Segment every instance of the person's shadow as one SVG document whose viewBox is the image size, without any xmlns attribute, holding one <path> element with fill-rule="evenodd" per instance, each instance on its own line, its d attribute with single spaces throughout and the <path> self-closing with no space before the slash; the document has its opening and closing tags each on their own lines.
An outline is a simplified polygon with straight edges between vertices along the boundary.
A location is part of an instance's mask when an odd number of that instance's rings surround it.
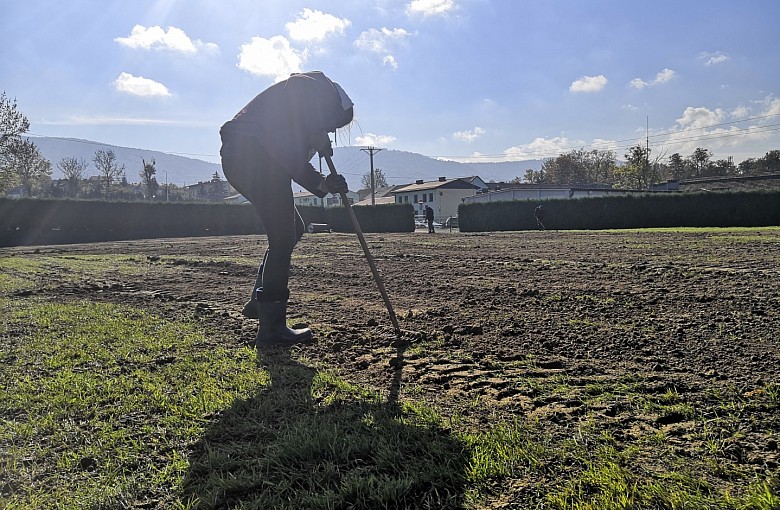
<svg viewBox="0 0 780 510">
<path fill-rule="evenodd" d="M 192 508 L 327 509 L 430 508 L 460 508 L 463 502 L 466 471 L 470 458 L 468 447 L 438 422 L 409 411 L 398 401 L 405 345 L 401 343 L 391 364 L 393 371 L 388 400 L 343 382 L 326 371 L 319 371 L 295 361 L 286 349 L 264 349 L 258 351 L 258 365 L 269 372 L 270 382 L 250 398 L 235 401 L 205 433 L 194 449 L 184 484 L 184 503 Z"/>
</svg>

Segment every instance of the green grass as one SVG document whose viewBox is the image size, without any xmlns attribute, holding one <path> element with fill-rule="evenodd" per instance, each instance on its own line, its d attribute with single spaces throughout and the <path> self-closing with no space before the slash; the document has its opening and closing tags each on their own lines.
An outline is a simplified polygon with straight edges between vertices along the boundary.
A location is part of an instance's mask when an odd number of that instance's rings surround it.
<svg viewBox="0 0 780 510">
<path fill-rule="evenodd" d="M 145 258 L 130 256 L 74 255 L 60 256 L 59 255 L 35 255 L 0 257 L 0 292 L 7 293 L 18 290 L 51 288 L 63 283 L 76 281 L 87 278 L 107 278 L 120 275 L 129 276 L 140 276 L 147 272 L 150 264 Z"/>
<path fill-rule="evenodd" d="M 322 509 L 526 507 L 564 509 L 779 509 L 780 482 L 777 475 L 730 462 L 747 433 L 764 425 L 751 417 L 780 413 L 780 389 L 773 383 L 746 394 L 738 388 L 719 387 L 694 402 L 681 387 L 654 387 L 651 378 L 632 373 L 620 378 L 577 378 L 563 372 L 544 374 L 536 369 L 532 355 L 508 366 L 503 378 L 541 405 L 565 402 L 581 409 L 579 417 L 563 426 L 545 418 L 498 412 L 489 399 L 477 398 L 451 408 L 424 397 L 424 391 L 407 391 L 400 402 L 388 401 L 378 390 L 348 382 L 342 374 L 294 352 L 259 352 L 237 345 L 221 345 L 194 322 L 160 317 L 146 310 L 112 304 L 52 299 L 46 293 L 10 296 L 17 291 L 48 286 L 46 276 L 61 266 L 71 278 L 148 270 L 146 259 L 129 257 L 60 257 L 0 258 L 0 507 L 9 509 L 70 508 L 239 508 Z M 653 421 L 670 417 L 688 423 L 685 440 L 694 446 L 680 453 L 680 436 Z M 419 342 L 405 354 L 437 344 L 437 339 Z M 635 440 L 618 437 L 638 423 Z M 607 405 L 615 407 L 612 418 L 602 416 Z"/>
<path fill-rule="evenodd" d="M 214 346 L 205 350 L 204 339 L 190 325 L 165 321 L 143 311 L 113 305 L 79 302 L 63 304 L 29 301 L 23 305 L 11 305 L 3 330 L 22 329 L 26 333 L 11 344 L 2 345 L 2 385 L 0 389 L 0 444 L 4 453 L 2 468 L 8 474 L 11 495 L 0 499 L 6 506 L 26 508 L 51 508 L 59 505 L 70 508 L 131 506 L 151 486 L 173 488 L 187 469 L 187 450 L 201 435 L 209 422 L 209 417 L 268 382 L 268 373 L 255 367 L 254 352 L 247 350 L 237 352 Z"/>
</svg>

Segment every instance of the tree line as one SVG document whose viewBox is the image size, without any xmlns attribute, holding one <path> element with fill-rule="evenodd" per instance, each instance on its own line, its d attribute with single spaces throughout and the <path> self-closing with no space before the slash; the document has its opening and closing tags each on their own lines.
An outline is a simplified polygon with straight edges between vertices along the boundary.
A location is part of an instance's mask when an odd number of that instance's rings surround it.
<svg viewBox="0 0 780 510">
<path fill-rule="evenodd" d="M 210 182 L 204 183 L 195 196 L 172 184 L 161 185 L 157 180 L 156 160 L 141 160 L 139 174 L 140 183 L 128 183 L 126 166 L 118 163 L 116 155 L 112 149 L 97 150 L 90 163 L 83 158 L 64 157 L 55 165 L 62 175 L 60 180 L 52 180 L 52 163 L 45 158 L 33 141 L 22 137 L 29 129 L 29 120 L 19 111 L 16 100 L 10 100 L 4 92 L 0 95 L 0 195 L 17 187 L 20 196 L 37 197 L 138 200 L 157 201 L 181 201 L 185 199 L 221 200 L 230 193 L 230 187 L 216 171 Z M 86 176 L 91 163 L 97 170 L 98 176 Z"/>
<path fill-rule="evenodd" d="M 615 152 L 610 150 L 574 150 L 543 161 L 540 170 L 527 170 L 524 176 L 515 178 L 513 182 L 524 182 L 567 185 L 604 184 L 615 188 L 632 189 L 647 189 L 653 184 L 670 180 L 685 180 L 721 176 L 746 176 L 776 173 L 780 173 L 780 150 L 768 151 L 764 157 L 747 159 L 736 165 L 731 158 L 727 159 L 713 160 L 711 152 L 704 148 L 698 148 L 691 154 L 685 157 L 677 152 L 666 158 L 662 155 L 651 157 L 652 149 L 641 145 L 630 147 L 624 155 L 626 161 L 618 163 Z"/>
</svg>

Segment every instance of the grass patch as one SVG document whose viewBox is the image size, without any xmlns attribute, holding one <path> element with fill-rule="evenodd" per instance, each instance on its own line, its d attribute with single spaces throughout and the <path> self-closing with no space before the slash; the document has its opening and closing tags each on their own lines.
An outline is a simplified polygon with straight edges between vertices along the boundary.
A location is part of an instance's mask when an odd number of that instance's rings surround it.
<svg viewBox="0 0 780 510">
<path fill-rule="evenodd" d="M 141 310 L 88 302 L 58 303 L 32 300 L 9 306 L 5 330 L 24 331 L 23 335 L 2 336 L 0 348 L 5 358 L 0 369 L 0 447 L 4 453 L 2 464 L 5 479 L 0 502 L 11 508 L 88 508 L 128 507 L 145 501 L 152 495 L 160 500 L 173 497 L 187 469 L 188 447 L 205 431 L 211 416 L 259 385 L 267 384 L 268 373 L 256 369 L 252 350 L 232 351 L 217 346 L 204 350 L 202 338 L 191 325 L 167 322 Z"/>
<path fill-rule="evenodd" d="M 40 289 L 51 288 L 62 283 L 83 280 L 89 278 L 106 278 L 120 276 L 137 276 L 145 274 L 149 270 L 150 264 L 145 258 L 123 255 L 118 256 L 86 255 L 69 255 L 65 256 L 47 255 L 17 255 L 8 257 L 0 257 L 0 292 L 7 293 L 32 289 Z"/>
</svg>

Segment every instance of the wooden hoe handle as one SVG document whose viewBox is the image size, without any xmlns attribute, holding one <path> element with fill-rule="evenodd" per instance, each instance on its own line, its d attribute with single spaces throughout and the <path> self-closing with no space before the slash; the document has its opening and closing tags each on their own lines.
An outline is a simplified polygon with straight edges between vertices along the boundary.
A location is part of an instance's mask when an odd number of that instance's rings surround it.
<svg viewBox="0 0 780 510">
<path fill-rule="evenodd" d="M 341 200 L 345 207 L 351 220 L 356 234 L 363 249 L 364 253 L 387 309 L 394 329 L 397 334 L 401 332 L 396 316 L 382 280 L 377 268 L 357 219 L 345 191 L 340 194 Z M 331 174 L 337 174 L 336 169 L 331 157 L 328 155 L 324 155 L 326 162 Z"/>
</svg>

